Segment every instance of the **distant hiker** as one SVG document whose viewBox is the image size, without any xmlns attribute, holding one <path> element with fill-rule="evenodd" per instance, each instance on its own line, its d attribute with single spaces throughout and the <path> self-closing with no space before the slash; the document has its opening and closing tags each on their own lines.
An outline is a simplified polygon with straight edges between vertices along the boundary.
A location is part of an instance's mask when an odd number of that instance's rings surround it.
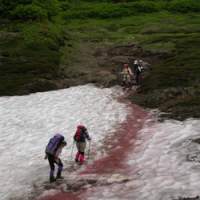
<svg viewBox="0 0 200 200">
<path fill-rule="evenodd" d="M 63 165 L 61 159 L 59 157 L 62 151 L 63 147 L 67 145 L 66 141 L 64 140 L 64 136 L 60 134 L 56 134 L 50 139 L 46 147 L 45 153 L 46 153 L 45 159 L 47 158 L 49 162 L 50 170 L 50 182 L 54 182 L 57 179 L 63 179 L 63 177 L 61 175 L 63 169 Z M 55 179 L 54 174 L 55 167 L 54 163 L 58 165 L 57 175 Z"/>
<path fill-rule="evenodd" d="M 77 151 L 75 159 L 76 162 L 80 164 L 83 164 L 84 160 L 86 144 L 86 138 L 89 142 L 91 139 L 91 137 L 89 135 L 87 130 L 85 126 L 81 125 L 79 125 L 78 124 L 77 129 L 74 136 L 74 140 L 76 143 Z"/>
<path fill-rule="evenodd" d="M 143 67 L 142 67 L 141 63 L 139 63 L 137 59 L 136 61 L 135 59 L 133 67 L 134 69 L 134 74 L 136 83 L 138 86 L 141 82 L 141 75 Z"/>
<path fill-rule="evenodd" d="M 122 75 L 122 82 L 124 86 L 130 87 L 131 85 L 133 74 L 132 70 L 131 69 L 127 63 L 126 63 L 123 65 L 123 69 L 121 73 Z"/>
</svg>

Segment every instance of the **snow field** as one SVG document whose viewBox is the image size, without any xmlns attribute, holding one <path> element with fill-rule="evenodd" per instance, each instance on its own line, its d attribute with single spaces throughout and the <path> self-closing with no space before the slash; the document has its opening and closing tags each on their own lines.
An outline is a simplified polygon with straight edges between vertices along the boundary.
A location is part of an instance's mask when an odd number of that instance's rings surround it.
<svg viewBox="0 0 200 200">
<path fill-rule="evenodd" d="M 0 97 L 0 128 L 1 132 L 0 143 L 0 194 L 0 200 L 7 200 L 12 197 L 27 197 L 32 188 L 32 184 L 48 180 L 48 175 L 49 171 L 48 162 L 43 159 L 45 147 L 49 139 L 56 133 L 60 133 L 64 135 L 68 144 L 62 155 L 63 161 L 68 161 L 70 158 L 73 140 L 72 138 L 78 124 L 82 124 L 86 125 L 92 138 L 92 144 L 93 148 L 98 148 L 107 134 L 115 130 L 119 124 L 125 120 L 128 110 L 125 104 L 120 103 L 115 99 L 123 94 L 119 88 L 105 89 L 100 89 L 90 85 L 74 87 L 68 89 L 41 93 L 32 94 L 27 96 Z"/>
<path fill-rule="evenodd" d="M 150 121 L 146 121 L 146 124 L 143 129 L 139 132 L 135 142 L 133 152 L 130 152 L 127 161 L 130 170 L 128 176 L 129 180 L 127 183 L 115 184 L 108 187 L 99 187 L 88 191 L 85 199 L 90 200 L 131 200 L 135 199 L 140 200 L 174 200 L 181 196 L 184 197 L 195 197 L 200 195 L 200 159 L 198 155 L 200 154 L 200 144 L 194 141 L 195 139 L 200 138 L 200 120 L 188 119 L 187 121 L 181 122 L 173 120 L 169 120 L 162 122 L 151 123 Z M 194 160 L 188 160 L 188 156 Z"/>
</svg>

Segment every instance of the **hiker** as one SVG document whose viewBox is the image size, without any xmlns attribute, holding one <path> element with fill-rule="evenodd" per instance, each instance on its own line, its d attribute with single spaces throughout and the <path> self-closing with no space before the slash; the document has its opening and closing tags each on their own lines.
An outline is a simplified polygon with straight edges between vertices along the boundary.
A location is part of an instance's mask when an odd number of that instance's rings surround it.
<svg viewBox="0 0 200 200">
<path fill-rule="evenodd" d="M 63 147 L 67 145 L 66 141 L 64 140 L 64 136 L 60 134 L 56 134 L 50 139 L 48 145 L 47 144 L 45 152 L 46 154 L 45 159 L 48 159 L 50 168 L 50 182 L 52 182 L 56 181 L 56 179 L 63 179 L 63 177 L 61 175 L 63 168 L 63 164 L 60 158 L 59 157 L 62 151 Z M 55 164 L 58 166 L 57 175 L 55 179 L 54 175 L 55 165 L 53 164 Z"/>
<path fill-rule="evenodd" d="M 91 137 L 89 135 L 86 127 L 82 125 L 79 125 L 78 124 L 77 129 L 74 136 L 74 140 L 76 143 L 77 151 L 75 159 L 75 161 L 81 165 L 82 163 L 83 165 L 85 154 L 84 156 L 85 152 L 86 144 L 86 138 L 89 142 L 91 139 Z"/>
<path fill-rule="evenodd" d="M 135 60 L 134 63 L 133 68 L 134 66 L 134 78 L 135 76 L 136 85 L 139 85 L 141 81 L 141 75 L 143 67 L 142 66 L 138 61 L 139 60 Z"/>
<path fill-rule="evenodd" d="M 126 63 L 123 65 L 123 69 L 121 73 L 122 75 L 122 82 L 124 86 L 126 86 L 130 87 L 131 85 L 132 80 L 133 76 L 133 73 L 131 69 L 127 63 Z"/>
</svg>

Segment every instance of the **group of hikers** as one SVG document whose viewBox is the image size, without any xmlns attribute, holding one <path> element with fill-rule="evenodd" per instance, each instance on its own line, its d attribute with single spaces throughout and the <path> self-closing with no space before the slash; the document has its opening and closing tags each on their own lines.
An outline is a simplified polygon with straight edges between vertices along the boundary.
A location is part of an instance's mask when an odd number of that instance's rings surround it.
<svg viewBox="0 0 200 200">
<path fill-rule="evenodd" d="M 61 176 L 63 168 L 63 164 L 59 156 L 60 156 L 62 150 L 67 144 L 63 135 L 61 134 L 55 134 L 49 141 L 46 147 L 45 152 L 45 159 L 48 159 L 50 168 L 50 173 L 49 178 L 50 182 L 54 182 L 58 179 L 63 179 L 63 177 Z M 88 133 L 87 128 L 83 125 L 78 125 L 75 133 L 73 138 L 74 142 L 73 144 L 76 143 L 77 151 L 76 155 L 74 159 L 76 163 L 82 165 L 85 159 L 86 140 L 90 141 L 92 139 L 91 138 Z M 128 63 L 124 63 L 122 71 L 121 73 L 122 77 L 122 83 L 124 87 L 131 87 L 133 84 L 133 79 L 137 85 L 139 85 L 141 80 L 141 74 L 143 70 L 142 61 L 135 60 L 133 65 L 133 69 L 132 70 Z M 58 167 L 56 177 L 54 176 L 55 170 L 55 163 Z"/>
<path fill-rule="evenodd" d="M 66 143 L 65 138 L 62 134 L 56 134 L 50 139 L 46 147 L 45 152 L 45 159 L 48 159 L 50 168 L 50 172 L 49 179 L 51 183 L 56 181 L 58 179 L 63 179 L 63 177 L 61 176 L 63 168 L 63 164 L 59 156 L 60 156 L 61 153 L 63 148 L 67 145 L 67 141 Z M 82 165 L 85 159 L 85 152 L 86 144 L 86 140 L 90 141 L 91 139 L 91 137 L 89 135 L 86 127 L 82 125 L 78 125 L 77 128 L 77 129 L 73 137 L 74 143 L 76 143 L 77 151 L 75 158 L 75 162 L 76 162 L 81 165 Z M 55 163 L 58 167 L 56 177 L 54 176 L 55 170 Z"/>
<path fill-rule="evenodd" d="M 135 60 L 133 66 L 132 70 L 128 63 L 125 63 L 123 66 L 123 68 L 120 74 L 121 74 L 122 85 L 125 87 L 131 87 L 134 83 L 134 81 L 136 85 L 142 84 L 141 83 L 141 74 L 144 68 L 143 68 L 142 64 L 142 60 Z"/>
</svg>

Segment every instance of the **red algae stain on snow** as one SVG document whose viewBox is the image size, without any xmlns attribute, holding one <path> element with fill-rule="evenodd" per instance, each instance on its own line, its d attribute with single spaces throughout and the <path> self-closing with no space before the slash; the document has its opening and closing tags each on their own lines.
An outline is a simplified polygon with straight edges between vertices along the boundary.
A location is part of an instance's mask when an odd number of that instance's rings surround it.
<svg viewBox="0 0 200 200">
<path fill-rule="evenodd" d="M 93 164 L 86 166 L 85 170 L 80 173 L 80 175 L 89 174 L 104 174 L 121 173 L 126 174 L 128 171 L 128 167 L 124 161 L 126 160 L 128 153 L 134 150 L 134 142 L 139 130 L 141 130 L 147 118 L 148 113 L 144 111 L 141 107 L 137 106 L 138 105 L 128 104 L 130 109 L 126 121 L 122 123 L 119 130 L 109 139 L 105 142 L 102 148 L 106 147 L 105 148 L 106 152 L 107 152 L 107 156 L 101 159 L 94 161 Z M 82 200 L 86 191 L 80 191 L 79 194 L 74 193 L 63 193 L 48 197 L 40 199 L 41 200 L 79 200 L 80 195 Z M 108 145 L 110 147 L 107 149 Z"/>
<path fill-rule="evenodd" d="M 39 200 L 80 200 L 80 199 L 77 194 L 69 193 L 61 193 L 57 194 L 50 196 L 43 197 L 38 199 Z"/>
<path fill-rule="evenodd" d="M 138 131 L 142 128 L 147 117 L 147 113 L 143 109 L 136 105 L 131 105 L 130 110 L 131 108 L 129 115 L 128 113 L 127 119 L 122 125 L 120 129 L 115 133 L 111 139 L 105 142 L 105 147 L 110 146 L 108 153 L 107 151 L 107 156 L 101 159 L 94 161 L 93 165 L 88 165 L 86 168 L 81 174 L 89 174 L 93 173 L 97 174 L 101 174 L 117 172 L 121 171 L 121 170 L 125 171 L 126 167 L 126 165 L 124 161 L 129 151 L 133 150 L 134 146 L 134 141 L 136 138 Z"/>
</svg>

